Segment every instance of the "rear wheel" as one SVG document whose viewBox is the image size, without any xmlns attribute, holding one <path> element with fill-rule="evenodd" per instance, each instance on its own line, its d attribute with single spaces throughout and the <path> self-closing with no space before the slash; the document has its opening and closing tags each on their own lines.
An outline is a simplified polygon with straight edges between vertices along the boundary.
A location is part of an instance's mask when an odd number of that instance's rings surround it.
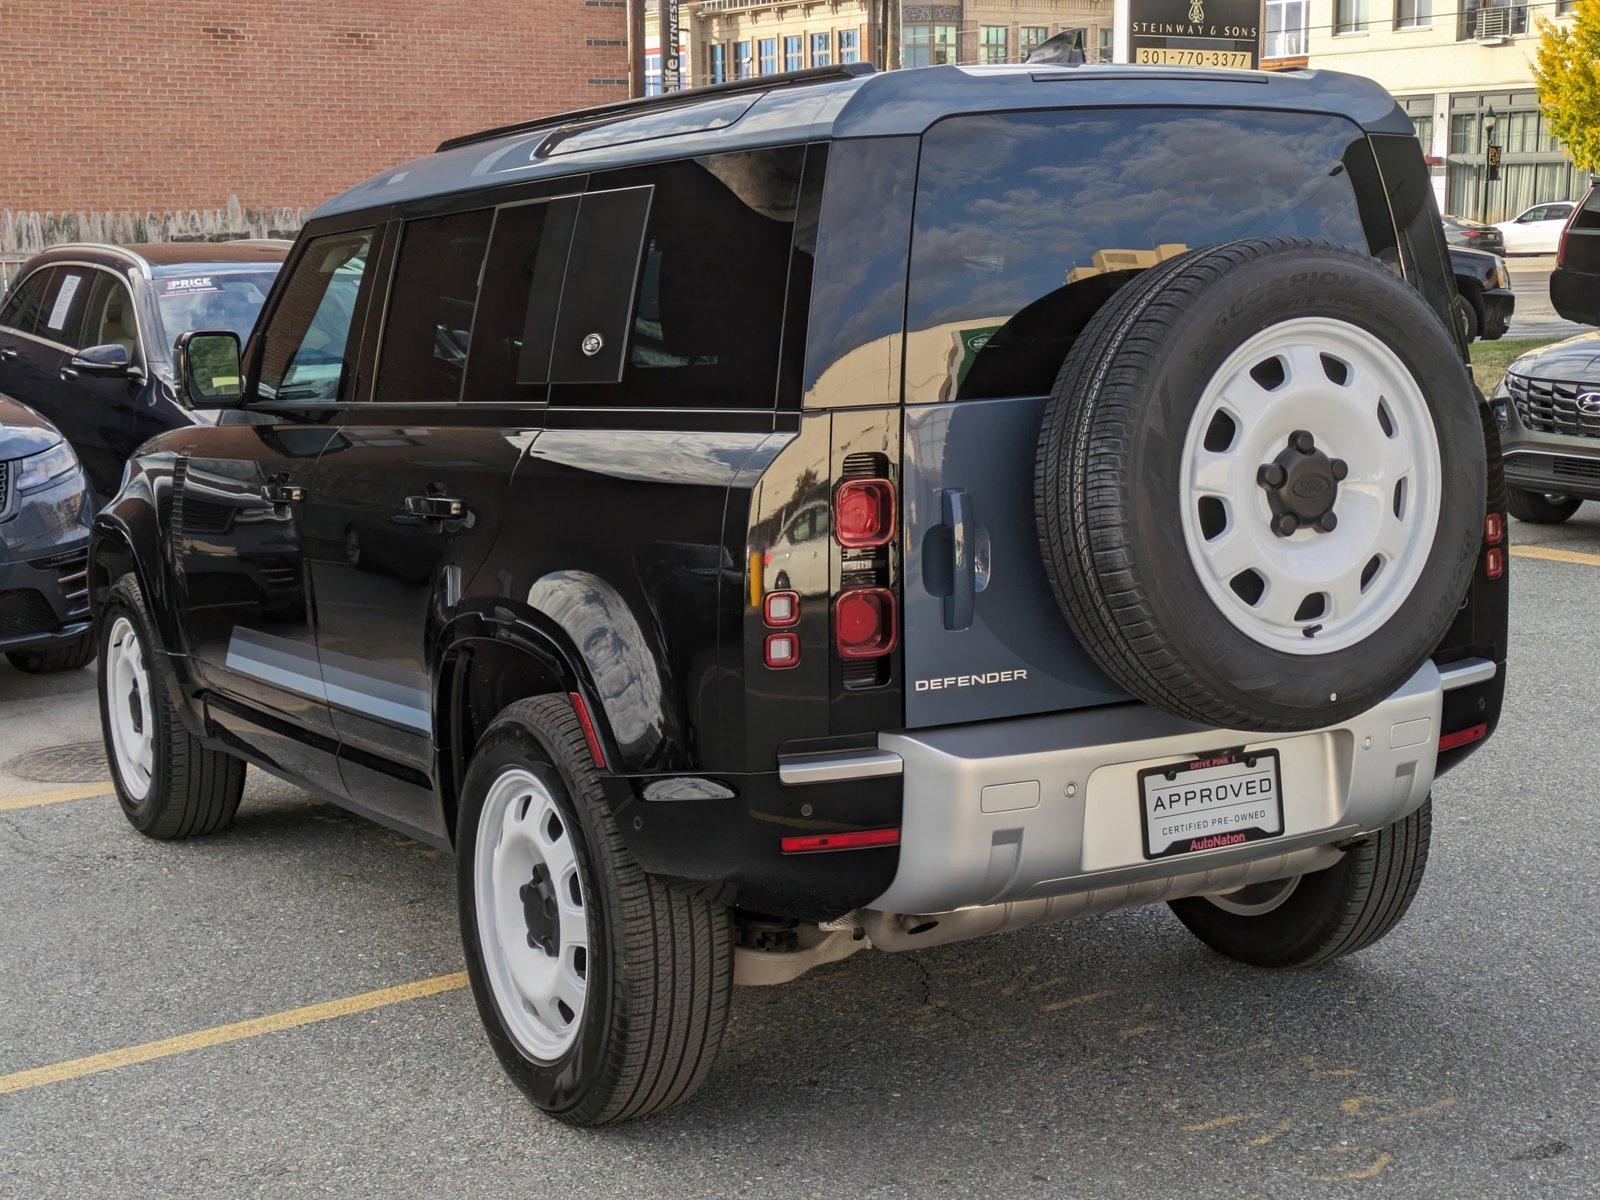
<svg viewBox="0 0 1600 1200">
<path fill-rule="evenodd" d="M 94 659 L 96 654 L 96 637 L 94 631 L 88 630 L 67 642 L 50 646 L 7 653 L 7 658 L 17 670 L 32 674 L 54 673 L 80 669 Z"/>
<path fill-rule="evenodd" d="M 1558 524 L 1566 521 L 1577 512 L 1582 502 L 1580 498 L 1558 494 L 1534 492 L 1515 487 L 1507 487 L 1507 508 L 1511 515 L 1525 522 L 1537 524 Z"/>
<path fill-rule="evenodd" d="M 99 702 L 106 753 L 118 799 L 129 822 L 142 833 L 156 839 L 175 839 L 218 831 L 232 823 L 242 794 L 246 766 L 241 760 L 207 747 L 184 726 L 162 673 L 154 667 L 159 644 L 136 578 L 130 574 L 116 581 L 100 618 Z"/>
<path fill-rule="evenodd" d="M 1426 868 L 1431 834 L 1431 798 L 1408 816 L 1349 849 L 1335 866 L 1312 874 L 1250 885 L 1229 893 L 1172 901 L 1173 912 L 1197 937 L 1219 953 L 1251 965 L 1276 968 L 1308 965 L 1353 953 L 1376 942 L 1399 923 L 1411 905 Z"/>
<path fill-rule="evenodd" d="M 564 696 L 517 701 L 496 718 L 479 743 L 465 780 L 458 830 L 458 895 L 464 947 L 477 1004 L 492 1046 L 508 1074 L 543 1111 L 571 1124 L 598 1125 L 641 1117 L 684 1101 L 708 1075 L 726 1022 L 732 983 L 732 927 L 727 909 L 712 899 L 668 886 L 643 872 L 631 858 L 617 830 L 577 719 Z"/>
</svg>

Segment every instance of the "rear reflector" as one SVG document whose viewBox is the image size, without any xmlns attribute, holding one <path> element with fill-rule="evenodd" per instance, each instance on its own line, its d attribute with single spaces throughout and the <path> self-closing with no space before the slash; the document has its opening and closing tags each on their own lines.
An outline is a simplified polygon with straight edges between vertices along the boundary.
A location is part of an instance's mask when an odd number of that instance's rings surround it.
<svg viewBox="0 0 1600 1200">
<path fill-rule="evenodd" d="M 834 624 L 836 648 L 841 657 L 849 659 L 877 658 L 888 654 L 894 647 L 897 635 L 895 598 L 891 589 L 880 587 L 858 587 L 845 590 L 837 598 L 834 605 Z"/>
<path fill-rule="evenodd" d="M 800 659 L 799 639 L 794 633 L 776 633 L 768 636 L 765 642 L 764 653 L 765 665 L 771 669 L 785 669 L 795 667 Z"/>
<path fill-rule="evenodd" d="M 866 831 L 785 837 L 781 839 L 781 851 L 786 854 L 811 853 L 899 845 L 901 832 L 899 827 Z"/>
<path fill-rule="evenodd" d="M 1485 554 L 1485 574 L 1487 578 L 1493 580 L 1501 578 L 1504 573 L 1506 561 L 1505 550 L 1499 547 L 1492 547 Z"/>
<path fill-rule="evenodd" d="M 834 494 L 834 533 L 840 545 L 849 548 L 874 547 L 886 544 L 894 535 L 896 505 L 893 485 L 885 478 L 849 479 L 839 485 Z"/>
<path fill-rule="evenodd" d="M 1504 517 L 1499 513 L 1489 513 L 1485 519 L 1485 540 L 1491 546 L 1499 545 L 1504 538 Z"/>
<path fill-rule="evenodd" d="M 777 591 L 769 594 L 764 598 L 763 613 L 765 624 L 772 628 L 786 628 L 797 624 L 800 616 L 800 602 L 798 593 L 791 591 Z"/>
<path fill-rule="evenodd" d="M 1446 751 L 1485 738 L 1487 733 L 1487 723 L 1482 723 L 1442 735 L 1437 747 L 1440 752 Z"/>
<path fill-rule="evenodd" d="M 604 752 L 588 707 L 583 697 L 578 692 L 571 692 L 569 698 L 584 734 L 594 765 L 603 770 L 606 766 Z"/>
</svg>

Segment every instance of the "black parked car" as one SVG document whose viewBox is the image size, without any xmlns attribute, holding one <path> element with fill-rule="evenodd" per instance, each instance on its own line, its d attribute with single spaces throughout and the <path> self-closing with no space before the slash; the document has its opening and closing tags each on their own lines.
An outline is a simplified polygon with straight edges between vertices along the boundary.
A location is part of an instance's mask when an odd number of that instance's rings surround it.
<svg viewBox="0 0 1600 1200">
<path fill-rule="evenodd" d="M 35 674 L 80 668 L 95 656 L 95 643 L 90 621 L 87 576 L 87 550 L 94 507 L 76 456 L 58 431 L 38 413 L 0 395 L 0 648 L 15 667 Z"/>
<path fill-rule="evenodd" d="M 29 405 L 56 423 L 76 450 L 99 502 L 115 493 L 127 458 L 140 443 L 165 430 L 197 420 L 175 389 L 171 349 L 180 333 L 197 328 L 226 329 L 246 338 L 288 248 L 287 241 L 259 240 L 221 243 L 180 243 L 122 246 L 83 244 L 57 246 L 35 256 L 23 266 L 0 306 L 0 393 Z"/>
<path fill-rule="evenodd" d="M 1448 215 L 1442 217 L 1442 225 L 1446 242 L 1452 247 L 1458 246 L 1503 255 L 1505 251 L 1504 237 L 1501 231 L 1493 225 L 1487 225 L 1464 218 Z"/>
<path fill-rule="evenodd" d="M 1489 736 L 1501 710 L 1508 588 L 1493 424 L 1465 369 L 1440 223 L 1411 120 L 1372 82 L 1329 72 L 1270 74 L 1034 64 L 989 70 L 829 68 L 673 94 L 468 136 L 327 204 L 308 222 L 243 353 L 232 332 L 179 338 L 185 394 L 221 417 L 149 442 L 95 527 L 92 590 L 102 633 L 103 725 L 125 816 L 155 838 L 218 831 L 235 815 L 247 761 L 458 855 L 460 922 L 478 1007 L 500 1061 L 538 1106 L 577 1124 L 633 1118 L 684 1100 L 710 1071 L 735 983 L 778 983 L 869 946 L 895 953 L 1129 904 L 1162 902 L 1217 952 L 1263 967 L 1315 963 L 1366 947 L 1401 919 L 1426 865 L 1432 782 Z"/>
<path fill-rule="evenodd" d="M 1550 279 L 1550 293 L 1553 306 L 1563 318 L 1581 324 L 1600 325 L 1600 179 L 1592 181 L 1588 192 L 1575 208 L 1562 235 L 1558 250 L 1557 265 Z"/>
<path fill-rule="evenodd" d="M 1449 255 L 1458 293 L 1463 303 L 1462 312 L 1467 340 L 1498 340 L 1506 333 L 1515 308 L 1515 299 L 1504 260 L 1497 255 L 1450 245 Z"/>
<path fill-rule="evenodd" d="M 1501 430 L 1510 513 L 1522 520 L 1544 524 L 1560 523 L 1571 517 L 1585 500 L 1600 500 L 1600 331 L 1581 335 L 1533 350 L 1512 362 L 1491 400 Z"/>
</svg>

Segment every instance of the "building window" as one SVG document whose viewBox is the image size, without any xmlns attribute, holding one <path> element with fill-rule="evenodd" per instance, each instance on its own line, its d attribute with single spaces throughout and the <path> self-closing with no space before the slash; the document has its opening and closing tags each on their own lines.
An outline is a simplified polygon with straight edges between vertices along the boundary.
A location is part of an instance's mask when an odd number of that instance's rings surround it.
<svg viewBox="0 0 1600 1200">
<path fill-rule="evenodd" d="M 1095 61 L 1102 63 L 1111 63 L 1114 59 L 1114 27 L 1107 26 L 1097 29 L 1097 57 Z"/>
<path fill-rule="evenodd" d="M 1309 0 L 1266 0 L 1266 32 L 1263 57 L 1271 58 L 1307 55 L 1307 44 L 1309 17 Z"/>
<path fill-rule="evenodd" d="M 996 64 L 1006 62 L 1008 49 L 1008 26 L 989 26 L 980 27 L 979 54 L 979 62 L 983 64 Z"/>
<path fill-rule="evenodd" d="M 822 67 L 831 65 L 831 33 L 814 33 L 810 35 L 811 51 L 811 67 Z"/>
<path fill-rule="evenodd" d="M 1425 156 L 1433 155 L 1433 142 L 1434 120 L 1430 114 L 1425 116 L 1413 116 L 1412 119 L 1416 135 Z"/>
<path fill-rule="evenodd" d="M 838 31 L 839 60 L 841 64 L 855 63 L 859 61 L 859 31 L 854 29 Z"/>
<path fill-rule="evenodd" d="M 644 82 L 644 93 L 647 97 L 663 94 L 662 64 L 661 51 L 646 51 L 644 58 L 645 67 Z"/>
<path fill-rule="evenodd" d="M 784 36 L 784 70 L 790 72 L 802 70 L 804 66 L 803 51 L 803 40 L 800 35 Z"/>
<path fill-rule="evenodd" d="M 1397 0 L 1395 26 L 1400 29 L 1421 28 L 1430 26 L 1432 22 L 1432 0 Z"/>
<path fill-rule="evenodd" d="M 914 24 L 902 26 L 902 67 L 917 67 L 954 64 L 957 60 L 956 45 L 957 26 L 953 25 Z"/>
<path fill-rule="evenodd" d="M 735 43 L 735 78 L 742 79 L 750 77 L 752 73 L 751 42 L 747 41 L 740 41 Z"/>
<path fill-rule="evenodd" d="M 1367 0 L 1335 0 L 1334 11 L 1334 29 L 1336 34 L 1365 33 L 1368 27 Z"/>
<path fill-rule="evenodd" d="M 722 43 L 712 43 L 709 48 L 709 68 L 708 81 L 713 84 L 727 82 L 727 46 Z"/>
<path fill-rule="evenodd" d="M 1479 131 L 1477 114 L 1452 114 L 1450 126 L 1449 153 L 1455 155 L 1476 153 L 1479 149 L 1478 142 Z"/>
<path fill-rule="evenodd" d="M 758 40 L 758 74 L 764 76 L 775 74 L 777 70 L 777 42 L 775 38 L 768 38 Z"/>
<path fill-rule="evenodd" d="M 1462 0 L 1459 10 L 1458 40 L 1494 39 L 1525 34 L 1528 30 L 1528 6 L 1527 2 L 1511 3 L 1507 0 Z"/>
<path fill-rule="evenodd" d="M 1503 146 L 1506 153 L 1536 153 L 1539 149 L 1539 113 L 1535 111 L 1523 111 L 1506 114 L 1496 132 L 1496 139 Z"/>
<path fill-rule="evenodd" d="M 1022 26 L 1019 30 L 1019 49 L 1021 58 L 1025 60 L 1031 52 L 1049 38 L 1049 26 Z"/>
</svg>

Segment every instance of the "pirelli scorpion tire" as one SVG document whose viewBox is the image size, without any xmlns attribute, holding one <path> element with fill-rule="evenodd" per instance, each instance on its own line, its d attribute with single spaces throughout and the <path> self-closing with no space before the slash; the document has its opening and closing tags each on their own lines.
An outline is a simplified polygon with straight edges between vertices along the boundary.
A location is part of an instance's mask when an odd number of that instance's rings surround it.
<svg viewBox="0 0 1600 1200">
<path fill-rule="evenodd" d="M 1036 515 L 1044 562 L 1059 603 L 1084 647 L 1113 679 L 1147 702 L 1200 723 L 1262 731 L 1308 730 L 1348 718 L 1393 692 L 1437 646 L 1461 601 L 1479 554 L 1485 508 L 1485 450 L 1475 393 L 1452 334 L 1415 289 L 1367 257 L 1330 244 L 1264 237 L 1191 252 L 1145 272 L 1109 300 L 1068 353 L 1044 415 L 1036 462 Z"/>
<path fill-rule="evenodd" d="M 491 1045 L 513 1081 L 547 1114 L 574 1125 L 599 1125 L 643 1117 L 686 1100 L 707 1077 L 719 1046 L 730 1002 L 733 956 L 731 919 L 725 906 L 711 897 L 667 884 L 645 873 L 631 857 L 613 818 L 579 723 L 565 695 L 516 701 L 497 716 L 480 740 L 464 780 L 457 835 L 459 909 L 469 976 Z"/>
</svg>

